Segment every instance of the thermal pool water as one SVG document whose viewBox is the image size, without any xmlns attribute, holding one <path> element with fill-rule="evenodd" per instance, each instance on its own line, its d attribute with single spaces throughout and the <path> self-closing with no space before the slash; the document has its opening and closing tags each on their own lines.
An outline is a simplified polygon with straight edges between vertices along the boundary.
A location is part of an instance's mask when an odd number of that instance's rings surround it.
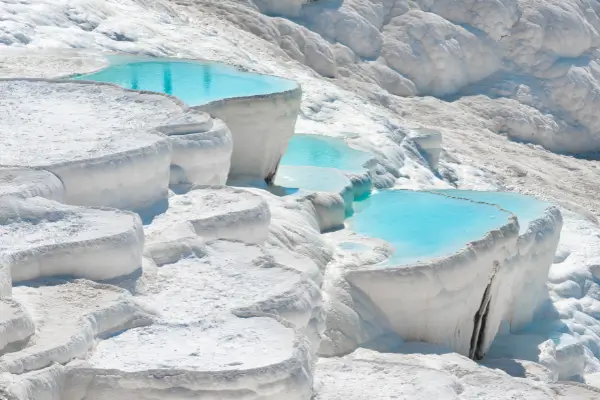
<svg viewBox="0 0 600 400">
<path fill-rule="evenodd" d="M 140 61 L 113 65 L 94 73 L 75 76 L 70 79 L 112 83 L 128 89 L 149 91 L 163 93 L 177 97 L 189 106 L 198 106 L 222 99 L 263 95 L 292 90 L 297 87 L 297 83 L 282 78 L 239 71 L 235 68 L 227 65 L 207 62 L 187 61 Z"/>
<path fill-rule="evenodd" d="M 395 251 L 389 262 L 395 264 L 415 263 L 437 257 L 450 255 L 462 248 L 468 243 L 483 238 L 486 233 L 507 223 L 510 214 L 493 205 L 481 204 L 431 193 L 405 190 L 384 190 L 373 193 L 368 200 L 368 206 L 347 221 L 347 227 L 360 234 L 385 240 L 393 246 Z"/>
</svg>

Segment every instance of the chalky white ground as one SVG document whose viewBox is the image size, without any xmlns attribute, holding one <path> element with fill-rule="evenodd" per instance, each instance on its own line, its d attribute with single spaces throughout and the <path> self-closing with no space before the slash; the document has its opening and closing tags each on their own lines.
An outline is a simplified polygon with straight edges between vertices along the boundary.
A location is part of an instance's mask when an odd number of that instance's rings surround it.
<svg viewBox="0 0 600 400">
<path fill-rule="evenodd" d="M 0 248 L 18 252 L 26 249 L 64 243 L 75 243 L 106 238 L 119 235 L 134 229 L 138 218 L 135 214 L 115 210 L 105 209 L 107 210 L 67 206 L 39 198 L 23 201 L 5 202 L 0 212 L 0 218 L 2 229 L 0 233 Z"/>
<path fill-rule="evenodd" d="M 307 276 L 281 264 L 270 252 L 258 246 L 237 242 L 217 241 L 201 247 L 198 256 L 188 256 L 169 263 L 147 272 L 144 278 L 144 287 L 137 292 L 138 299 L 156 310 L 162 318 L 170 323 L 183 323 L 200 320 L 207 315 L 247 310 L 281 313 L 296 313 L 301 314 L 311 310 L 319 301 L 318 288 Z"/>
<path fill-rule="evenodd" d="M 103 87 L 73 83 L 51 83 L 20 80 L 13 81 L 0 81 L 0 112 L 3 116 L 0 126 L 3 138 L 0 148 L 0 165 L 33 167 L 91 159 L 151 147 L 166 138 L 151 131 L 170 118 L 182 114 L 182 110 L 178 103 L 164 96 L 140 94 L 109 86 Z"/>
<path fill-rule="evenodd" d="M 138 268 L 143 245 L 142 228 L 140 219 L 136 214 L 113 209 L 97 209 L 69 206 L 38 197 L 23 200 L 10 196 L 0 197 L 0 246 L 10 270 L 13 282 L 39 278 L 45 276 L 64 275 L 96 279 L 109 279 L 128 274 Z"/>
<path fill-rule="evenodd" d="M 20 2 L 0 1 L 2 43 L 32 48 L 87 47 L 149 54 L 204 58 L 233 62 L 261 72 L 274 73 L 298 80 L 304 89 L 303 111 L 298 124 L 299 132 L 333 134 L 348 132 L 360 134 L 355 143 L 377 155 L 379 162 L 376 178 L 379 184 L 394 184 L 401 187 L 447 187 L 449 181 L 465 189 L 502 189 L 515 190 L 557 202 L 578 214 L 566 213 L 559 253 L 550 273 L 551 296 L 560 314 L 547 316 L 551 320 L 563 321 L 565 325 L 537 324 L 536 332 L 543 341 L 564 330 L 579 348 L 564 365 L 571 366 L 591 384 L 598 384 L 600 331 L 596 312 L 598 275 L 597 266 L 600 262 L 599 226 L 595 219 L 600 211 L 598 184 L 600 173 L 596 162 L 555 155 L 537 146 L 508 141 L 504 135 L 528 141 L 533 139 L 555 150 L 580 150 L 582 143 L 597 151 L 598 147 L 596 61 L 593 55 L 598 43 L 597 5 L 588 2 L 564 1 L 538 1 L 480 2 L 476 13 L 470 1 L 411 2 L 415 10 L 407 14 L 404 2 L 346 0 L 339 9 L 309 11 L 302 15 L 307 28 L 285 19 L 267 17 L 240 2 L 205 0 L 189 2 L 187 7 L 164 1 L 152 3 L 130 0 L 67 4 L 50 0 L 28 0 Z M 267 245 L 307 250 L 306 244 L 319 240 L 299 210 L 280 202 Z M 444 141 L 439 173 L 446 181 L 439 180 L 402 140 L 408 126 L 442 130 Z M 501 86 L 502 80 L 470 88 L 471 93 L 501 93 L 509 98 L 492 100 L 484 96 L 464 96 L 459 101 L 447 102 L 431 97 L 397 97 L 389 94 L 441 94 L 459 90 L 506 65 L 518 65 L 531 80 Z M 73 72 L 72 62 L 15 62 L 0 51 L 0 73 L 4 76 L 55 76 Z M 300 10 L 301 0 L 273 1 L 255 1 L 263 11 L 286 15 L 290 9 Z M 510 345 L 510 354 L 500 352 L 497 357 L 529 358 L 531 348 L 521 349 L 518 336 Z M 374 374 L 333 366 L 341 383 L 346 376 L 358 381 Z M 559 389 L 569 398 L 594 398 L 575 385 Z M 563 362 L 547 343 L 543 348 L 551 362 Z M 520 381 L 502 379 L 503 387 L 522 387 Z M 358 56 L 373 58 L 380 55 L 381 48 L 385 62 L 362 61 Z M 366 395 L 358 390 L 351 394 L 354 398 L 377 397 L 372 391 Z M 303 227 L 294 231 L 284 229 L 290 221 Z M 339 75 L 337 81 L 323 79 L 320 75 Z M 22 376 L 18 377 L 33 382 L 40 377 Z M 415 46 L 427 51 L 410 54 Z M 282 7 L 277 10 L 268 10 L 269 4 Z M 439 46 L 432 35 L 448 46 Z M 477 27 L 469 31 L 460 25 Z M 486 398 L 486 387 L 479 398 Z"/>
<path fill-rule="evenodd" d="M 156 324 L 148 327 L 130 330 L 116 337 L 101 342 L 89 360 L 93 367 L 101 369 L 115 369 L 130 372 L 158 369 L 174 369 L 212 371 L 240 370 L 265 367 L 292 359 L 293 355 L 294 329 L 285 327 L 271 318 L 259 318 L 243 319 L 221 316 L 213 316 L 193 324 L 189 323 L 181 326 Z M 151 359 L 147 357 L 148 352 L 154 355 Z M 178 347 L 173 347 L 171 343 L 178 343 Z"/>
<path fill-rule="evenodd" d="M 183 258 L 174 263 L 146 270 L 135 296 L 137 302 L 156 313 L 157 322 L 150 326 L 129 330 L 100 342 L 86 365 L 93 369 L 132 372 L 155 370 L 173 370 L 207 372 L 245 371 L 257 368 L 268 368 L 260 375 L 271 376 L 270 367 L 292 375 L 299 361 L 298 349 L 300 337 L 295 329 L 261 313 L 278 314 L 302 327 L 306 326 L 314 308 L 320 305 L 319 287 L 306 275 L 281 265 L 273 255 L 259 247 L 238 242 L 216 241 L 202 249 L 202 255 Z"/>
<path fill-rule="evenodd" d="M 242 190 L 223 186 L 214 186 L 210 187 L 197 187 L 185 194 L 172 196 L 169 200 L 169 209 L 163 214 L 159 216 L 147 227 L 145 231 L 148 244 L 157 243 L 167 240 L 171 241 L 179 238 L 198 235 L 208 239 L 212 238 L 235 239 L 251 242 L 260 243 L 266 239 L 270 218 L 269 208 L 265 201 L 259 196 Z"/>
<path fill-rule="evenodd" d="M 50 281 L 38 285 L 13 288 L 13 299 L 23 305 L 32 318 L 36 328 L 22 348 L 3 355 L 0 359 L 0 372 L 8 372 L 18 374 L 39 369 L 48 366 L 53 362 L 64 363 L 76 357 L 84 357 L 99 336 L 113 331 L 151 323 L 152 319 L 151 315 L 132 302 L 128 293 L 116 287 L 81 280 L 68 282 L 64 281 Z"/>
<path fill-rule="evenodd" d="M 10 168 L 0 168 L 0 197 L 9 195 L 27 198 L 28 197 L 40 196 L 52 200 L 61 201 L 64 193 L 64 189 L 60 180 L 52 174 L 46 171 L 28 169 Z"/>
<path fill-rule="evenodd" d="M 502 371 L 483 367 L 465 357 L 455 354 L 427 354 L 428 345 L 424 345 L 420 349 L 417 344 L 416 354 L 384 354 L 362 349 L 342 358 L 320 359 L 317 371 L 317 400 L 361 399 L 368 393 L 374 398 L 382 400 L 401 399 L 427 400 L 432 399 L 446 400 L 455 399 L 487 399 L 491 400 L 510 399 L 547 400 L 570 399 L 592 400 L 599 396 L 600 392 L 590 388 L 567 385 L 548 385 L 544 382 L 525 379 L 514 378 Z"/>
</svg>

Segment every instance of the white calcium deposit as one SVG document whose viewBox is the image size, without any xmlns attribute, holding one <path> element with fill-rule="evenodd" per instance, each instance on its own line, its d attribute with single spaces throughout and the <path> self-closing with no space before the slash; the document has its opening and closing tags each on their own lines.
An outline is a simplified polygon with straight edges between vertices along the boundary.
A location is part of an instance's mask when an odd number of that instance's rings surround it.
<svg viewBox="0 0 600 400">
<path fill-rule="evenodd" d="M 196 108 L 224 121 L 231 130 L 234 137 L 233 153 L 231 159 L 230 180 L 242 180 L 265 179 L 269 182 L 273 180 L 280 160 L 286 149 L 289 140 L 293 135 L 300 107 L 302 90 L 298 87 L 285 92 L 266 95 L 219 100 Z"/>
<path fill-rule="evenodd" d="M 242 398 L 255 399 L 473 398 L 495 400 L 517 396 L 534 399 L 598 399 L 600 383 L 600 207 L 598 162 L 593 160 L 600 147 L 598 108 L 600 7 L 590 0 L 431 1 L 355 0 L 183 0 L 179 2 L 134 0 L 0 0 L 0 241 L 0 396 L 14 400 Z M 450 258 L 416 266 L 380 267 L 393 251 L 386 243 L 345 231 L 320 234 L 343 225 L 349 202 L 372 185 L 378 188 L 505 190 L 531 195 L 557 204 L 564 219 L 553 208 L 521 233 L 514 219 Z M 294 79 L 303 88 L 267 96 L 219 101 L 194 111 L 172 97 L 86 82 L 57 82 L 57 78 L 107 67 L 105 52 L 221 61 L 246 70 Z M 240 181 L 272 179 L 293 132 L 352 137 L 352 146 L 371 153 L 375 159 L 366 176 L 345 177 L 344 185 L 322 192 L 282 197 Z M 245 188 L 224 187 L 226 176 Z M 413 345 L 412 340 L 427 340 L 439 346 Z M 583 153 L 593 159 L 576 158 L 562 153 Z M 463 356 L 482 357 L 479 365 Z"/>
</svg>

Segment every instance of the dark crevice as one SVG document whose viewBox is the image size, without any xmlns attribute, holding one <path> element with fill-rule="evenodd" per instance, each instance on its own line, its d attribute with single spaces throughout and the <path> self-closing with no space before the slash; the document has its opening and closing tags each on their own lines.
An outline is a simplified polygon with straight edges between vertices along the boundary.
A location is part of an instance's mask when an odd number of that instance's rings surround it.
<svg viewBox="0 0 600 400">
<path fill-rule="evenodd" d="M 484 348 L 485 333 L 487 322 L 488 315 L 489 313 L 491 301 L 491 296 L 487 303 L 487 305 L 481 321 L 481 326 L 479 336 L 477 342 L 477 346 L 475 352 L 475 360 L 480 360 L 484 357 L 485 353 Z"/>
<path fill-rule="evenodd" d="M 485 341 L 485 332 L 487 324 L 487 319 L 490 311 L 491 295 L 491 289 L 494 277 L 497 269 L 497 265 L 495 265 L 494 272 L 484 292 L 480 306 L 474 317 L 474 325 L 470 343 L 469 358 L 476 360 L 482 359 L 485 353 L 484 349 Z"/>
</svg>

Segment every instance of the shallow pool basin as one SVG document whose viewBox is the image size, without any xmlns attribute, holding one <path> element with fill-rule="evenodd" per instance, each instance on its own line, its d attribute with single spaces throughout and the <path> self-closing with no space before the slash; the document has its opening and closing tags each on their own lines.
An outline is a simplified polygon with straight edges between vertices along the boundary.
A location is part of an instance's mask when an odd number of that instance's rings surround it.
<svg viewBox="0 0 600 400">
<path fill-rule="evenodd" d="M 127 63 L 117 63 L 94 73 L 75 76 L 69 79 L 84 80 L 112 83 L 128 89 L 150 91 L 168 94 L 177 97 L 189 106 L 196 106 L 227 98 L 244 97 L 264 95 L 292 90 L 298 86 L 295 82 L 281 78 L 239 71 L 235 68 L 227 65 L 207 62 L 189 61 L 139 61 Z"/>
<path fill-rule="evenodd" d="M 348 146 L 343 138 L 337 138 L 319 135 L 297 134 L 290 141 L 286 152 L 281 161 L 281 165 L 300 166 L 311 166 L 327 168 L 333 168 L 352 173 L 359 173 L 365 171 L 365 166 L 373 157 L 369 154 L 352 148 Z"/>
<path fill-rule="evenodd" d="M 520 225 L 520 233 L 527 231 L 528 227 L 531 222 L 544 216 L 545 210 L 553 204 L 545 202 L 532 197 L 512 192 L 471 191 L 451 189 L 452 190 L 436 190 L 435 192 L 451 196 L 478 201 L 495 204 L 516 215 Z"/>
<path fill-rule="evenodd" d="M 487 233 L 508 223 L 510 214 L 493 205 L 481 204 L 431 193 L 403 190 L 384 190 L 373 193 L 369 199 L 365 200 L 369 204 L 347 221 L 348 228 L 360 234 L 385 240 L 394 247 L 394 254 L 388 263 L 395 265 L 416 263 L 454 254 L 470 242 L 482 239 Z"/>
<path fill-rule="evenodd" d="M 310 166 L 285 166 L 281 165 L 274 182 L 276 186 L 286 189 L 284 194 L 290 194 L 302 196 L 315 192 L 320 192 L 340 194 L 343 198 L 347 208 L 351 209 L 351 206 L 354 199 L 351 182 L 344 173 L 336 169 Z"/>
</svg>

